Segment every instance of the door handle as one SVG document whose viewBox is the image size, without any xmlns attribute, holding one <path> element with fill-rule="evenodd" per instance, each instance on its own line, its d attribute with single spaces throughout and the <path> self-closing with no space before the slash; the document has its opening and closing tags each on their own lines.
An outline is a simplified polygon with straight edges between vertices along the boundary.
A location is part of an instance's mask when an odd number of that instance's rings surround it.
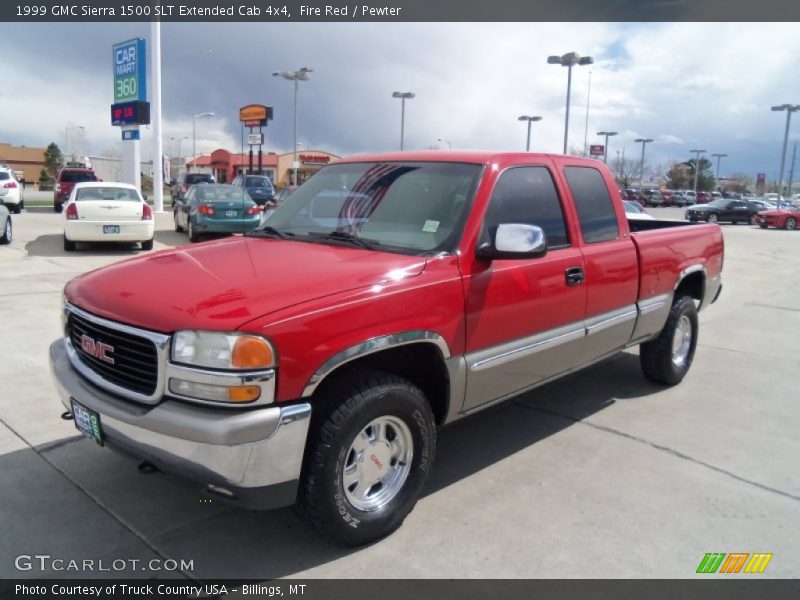
<svg viewBox="0 0 800 600">
<path fill-rule="evenodd" d="M 572 267 L 565 270 L 565 278 L 567 286 L 573 286 L 582 284 L 585 278 L 584 271 L 582 267 Z"/>
</svg>

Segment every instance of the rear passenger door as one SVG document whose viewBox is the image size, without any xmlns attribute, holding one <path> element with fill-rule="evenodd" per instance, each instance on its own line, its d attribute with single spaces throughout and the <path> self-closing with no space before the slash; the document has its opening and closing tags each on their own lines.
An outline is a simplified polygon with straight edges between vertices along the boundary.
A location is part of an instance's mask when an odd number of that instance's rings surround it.
<svg viewBox="0 0 800 600">
<path fill-rule="evenodd" d="M 581 239 L 580 244 L 584 264 L 587 299 L 586 306 L 586 319 L 587 337 L 581 353 L 583 359 L 592 360 L 624 347 L 630 339 L 636 322 L 639 278 L 637 252 L 626 226 L 622 230 L 620 224 L 625 220 L 624 211 L 620 203 L 613 203 L 608 184 L 601 170 L 590 166 L 563 166 L 562 173 L 577 213 Z"/>
<path fill-rule="evenodd" d="M 585 333 L 583 321 L 586 299 L 585 287 L 580 280 L 570 280 L 569 273 L 583 271 L 583 257 L 569 228 L 561 198 L 558 194 L 551 169 L 543 165 L 509 167 L 498 176 L 484 217 L 480 243 L 492 240 L 500 223 L 517 223 L 538 225 L 545 231 L 548 247 L 547 255 L 538 258 L 500 259 L 470 263 L 470 270 L 463 275 L 466 301 L 466 335 L 467 387 L 464 410 L 473 409 L 491 401 L 511 395 L 564 371 L 572 366 Z"/>
</svg>

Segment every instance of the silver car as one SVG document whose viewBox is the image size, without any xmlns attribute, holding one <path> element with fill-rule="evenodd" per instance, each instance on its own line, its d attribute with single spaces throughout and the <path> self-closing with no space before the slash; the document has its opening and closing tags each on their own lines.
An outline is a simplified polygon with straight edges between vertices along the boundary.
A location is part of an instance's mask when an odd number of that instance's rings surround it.
<svg viewBox="0 0 800 600">
<path fill-rule="evenodd" d="M 2 200 L 0 200 L 0 245 L 6 245 L 11 243 L 13 235 L 12 222 L 9 209 L 4 204 Z"/>
</svg>

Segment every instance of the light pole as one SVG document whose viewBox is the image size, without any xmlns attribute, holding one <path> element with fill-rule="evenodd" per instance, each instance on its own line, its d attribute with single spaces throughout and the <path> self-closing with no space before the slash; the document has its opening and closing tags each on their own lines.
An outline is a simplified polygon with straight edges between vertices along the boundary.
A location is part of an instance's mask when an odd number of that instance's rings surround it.
<svg viewBox="0 0 800 600">
<path fill-rule="evenodd" d="M 717 160 L 716 173 L 715 179 L 718 184 L 719 178 L 720 166 L 721 158 L 729 156 L 727 154 L 723 153 L 712 153 L 711 156 L 716 157 Z"/>
<path fill-rule="evenodd" d="M 395 91 L 392 95 L 393 98 L 401 98 L 401 121 L 400 144 L 400 150 L 402 151 L 404 148 L 404 121 L 405 103 L 406 99 L 412 99 L 416 96 L 414 92 L 401 92 Z"/>
<path fill-rule="evenodd" d="M 588 156 L 588 130 L 589 118 L 590 104 L 591 82 L 592 71 L 590 69 L 588 81 L 587 100 L 585 120 L 584 145 L 584 156 Z"/>
<path fill-rule="evenodd" d="M 206 112 L 193 115 L 192 153 L 193 158 L 192 161 L 192 171 L 196 171 L 196 119 L 202 117 L 212 117 L 216 114 L 212 112 Z"/>
<path fill-rule="evenodd" d="M 694 181 L 693 189 L 695 193 L 695 201 L 696 199 L 700 166 L 700 155 L 708 151 L 704 149 L 693 149 L 689 152 L 691 152 L 696 154 Z"/>
<path fill-rule="evenodd" d="M 645 150 L 646 144 L 654 141 L 653 139 L 647 138 L 638 138 L 633 141 L 642 144 L 641 160 L 640 169 L 640 184 L 639 186 L 641 191 L 643 186 L 644 172 L 644 166 Z"/>
<path fill-rule="evenodd" d="M 607 163 L 608 151 L 608 138 L 618 134 L 618 132 L 612 131 L 601 131 L 596 133 L 599 136 L 605 136 L 604 155 L 604 163 L 608 164 Z"/>
<path fill-rule="evenodd" d="M 792 112 L 800 111 L 800 105 L 792 105 L 787 103 L 779 106 L 774 106 L 770 109 L 773 111 L 786 111 L 786 122 L 784 138 L 782 150 L 778 188 L 779 202 L 782 197 L 783 193 L 783 179 L 787 147 L 791 116 Z"/>
<path fill-rule="evenodd" d="M 593 63 L 593 57 L 582 57 L 574 51 L 560 56 L 549 56 L 547 60 L 548 64 L 557 64 L 568 68 L 568 76 L 566 100 L 565 123 L 563 154 L 567 154 L 568 143 L 569 123 L 571 84 L 571 79 L 572 67 L 576 65 L 588 65 Z"/>
<path fill-rule="evenodd" d="M 310 79 L 309 74 L 314 70 L 308 67 L 302 67 L 296 71 L 289 71 L 273 72 L 273 76 L 277 77 L 281 77 L 287 80 L 294 82 L 294 148 L 292 168 L 292 186 L 297 187 L 297 173 L 299 165 L 297 158 L 297 143 L 298 121 L 298 87 L 299 81 L 307 81 Z"/>
<path fill-rule="evenodd" d="M 444 142 L 448 144 L 448 149 L 452 150 L 452 141 L 444 138 L 442 138 L 441 137 L 436 140 L 439 142 Z"/>
<path fill-rule="evenodd" d="M 542 116 L 531 116 L 523 115 L 518 117 L 518 121 L 527 121 L 527 131 L 526 152 L 530 152 L 531 130 L 531 126 L 532 122 L 536 122 L 542 120 Z"/>
</svg>

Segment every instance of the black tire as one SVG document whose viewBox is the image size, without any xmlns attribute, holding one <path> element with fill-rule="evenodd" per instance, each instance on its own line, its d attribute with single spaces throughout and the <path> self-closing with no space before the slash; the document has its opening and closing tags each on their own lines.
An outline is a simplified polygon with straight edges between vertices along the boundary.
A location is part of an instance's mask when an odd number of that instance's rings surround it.
<svg viewBox="0 0 800 600">
<path fill-rule="evenodd" d="M 183 228 L 178 224 L 178 215 L 177 211 L 173 211 L 174 219 L 174 228 L 176 232 L 182 232 Z"/>
<path fill-rule="evenodd" d="M 717 223 L 718 221 L 718 216 L 717 214 L 712 212 L 713 213 L 709 213 L 706 217 L 706 221 L 709 223 Z"/>
<path fill-rule="evenodd" d="M 797 220 L 793 217 L 788 217 L 784 223 L 784 229 L 789 230 L 795 230 L 797 227 Z"/>
<path fill-rule="evenodd" d="M 63 210 L 63 205 L 61 204 L 54 204 L 54 212 L 59 213 L 61 213 Z"/>
<path fill-rule="evenodd" d="M 64 235 L 63 240 L 63 247 L 64 251 L 71 252 L 76 250 L 76 243 L 73 241 L 69 241 L 66 236 L 67 235 Z"/>
<path fill-rule="evenodd" d="M 432 466 L 435 453 L 436 437 L 435 421 L 429 404 L 421 390 L 406 380 L 384 372 L 360 371 L 344 377 L 320 393 L 316 401 L 296 506 L 297 511 L 320 533 L 344 545 L 353 546 L 369 543 L 385 537 L 397 529 L 416 504 Z M 354 505 L 348 497 L 354 488 L 345 489 L 344 471 L 348 461 L 355 463 L 352 446 L 356 443 L 356 437 L 377 419 L 397 419 L 405 426 L 412 442 L 412 456 L 407 474 L 385 504 L 371 510 L 364 510 Z M 383 465 L 372 452 L 369 457 L 383 470 Z M 387 468 L 382 477 L 391 476 L 391 471 Z M 368 446 L 365 452 L 376 446 Z"/>
<path fill-rule="evenodd" d="M 767 229 L 768 227 L 769 226 L 765 223 L 760 223 L 759 226 L 763 229 Z"/>
<path fill-rule="evenodd" d="M 141 247 L 143 251 L 149 251 L 153 249 L 154 241 L 155 240 L 152 239 L 141 242 Z"/>
<path fill-rule="evenodd" d="M 756 215 L 754 214 L 750 216 L 748 222 L 751 225 L 755 225 L 756 223 Z"/>
<path fill-rule="evenodd" d="M 640 364 L 645 376 L 655 383 L 672 386 L 680 383 L 690 368 L 695 352 L 698 336 L 698 326 L 697 309 L 694 301 L 690 296 L 682 295 L 677 297 L 674 301 L 664 327 L 658 337 L 640 345 Z M 677 329 L 685 317 L 691 326 L 690 338 L 685 358 L 682 362 L 674 361 L 673 342 Z"/>
<path fill-rule="evenodd" d="M 738 225 L 739 222 L 736 220 L 732 220 L 732 225 Z"/>
<path fill-rule="evenodd" d="M 187 230 L 189 237 L 190 243 L 196 243 L 200 241 L 200 236 L 197 232 L 196 233 L 192 224 L 191 218 L 189 218 L 187 222 L 188 225 Z"/>
<path fill-rule="evenodd" d="M 10 217 L 8 217 L 3 232 L 2 236 L 0 236 L 0 245 L 6 245 L 10 244 L 13 238 L 13 227 L 12 222 Z"/>
</svg>

